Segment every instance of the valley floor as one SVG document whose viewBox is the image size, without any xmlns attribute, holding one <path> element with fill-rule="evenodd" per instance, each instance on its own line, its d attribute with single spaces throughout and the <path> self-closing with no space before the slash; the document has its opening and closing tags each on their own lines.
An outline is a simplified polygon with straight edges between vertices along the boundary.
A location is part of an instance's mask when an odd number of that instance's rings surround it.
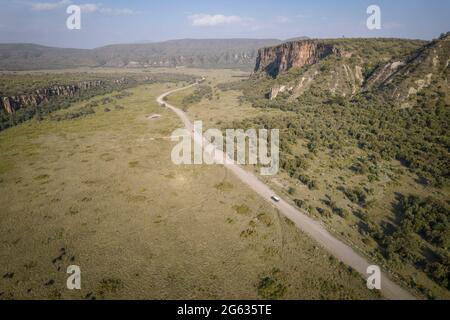
<svg viewBox="0 0 450 320">
<path fill-rule="evenodd" d="M 270 206 L 220 166 L 175 166 L 169 158 L 174 144 L 170 139 L 172 131 L 182 126 L 174 113 L 160 107 L 155 101 L 155 97 L 175 86 L 156 84 L 129 89 L 131 96 L 96 107 L 95 114 L 73 120 L 56 121 L 49 119 L 27 122 L 0 133 L 0 299 L 302 299 L 380 299 L 379 295 L 367 289 L 363 278 L 334 259 Z M 70 291 L 66 287 L 68 265 L 78 265 L 81 269 L 82 287 L 80 291 Z M 212 71 L 207 75 L 214 81 L 223 81 L 220 71 Z M 58 113 L 63 114 L 81 108 L 83 104 L 79 103 Z M 149 119 L 152 114 L 160 114 L 161 118 Z M 242 75 L 232 73 L 227 79 Z"/>
<path fill-rule="evenodd" d="M 395 210 L 400 195 L 418 194 L 423 197 L 434 197 L 441 200 L 448 199 L 448 188 L 440 189 L 421 184 L 418 176 L 410 172 L 399 161 L 384 161 L 380 163 L 380 179 L 373 181 L 363 174 L 355 174 L 351 168 L 365 153 L 355 146 L 340 153 L 319 152 L 312 158 L 310 157 L 306 141 L 298 140 L 291 143 L 290 148 L 308 164 L 304 172 L 316 182 L 313 188 L 281 171 L 275 177 L 259 177 L 281 196 L 313 218 L 319 221 L 335 236 L 394 274 L 404 286 L 408 286 L 419 295 L 426 293 L 435 298 L 450 299 L 450 292 L 436 283 L 413 264 L 393 259 L 389 260 L 382 257 L 376 242 L 365 234 L 366 222 L 363 217 L 353 213 L 362 211 L 360 206 L 349 200 L 346 194 L 342 191 L 364 186 L 370 190 L 364 210 L 371 221 L 377 224 L 395 224 L 397 218 Z M 219 84 L 229 81 L 239 80 L 237 75 L 229 71 L 218 75 L 211 70 L 204 85 L 212 87 L 212 92 L 208 95 L 191 102 L 198 93 L 194 88 L 171 95 L 168 101 L 172 104 L 183 107 L 191 120 L 203 120 L 204 130 L 208 128 L 234 128 L 244 123 L 261 124 L 260 118 L 265 117 L 273 125 L 277 125 L 277 120 L 291 116 L 295 120 L 296 113 L 273 108 L 254 108 L 242 98 L 242 90 L 221 90 Z M 331 211 L 330 205 L 337 208 L 344 208 L 346 216 L 340 216 Z M 250 167 L 246 169 L 259 173 L 259 168 Z"/>
</svg>

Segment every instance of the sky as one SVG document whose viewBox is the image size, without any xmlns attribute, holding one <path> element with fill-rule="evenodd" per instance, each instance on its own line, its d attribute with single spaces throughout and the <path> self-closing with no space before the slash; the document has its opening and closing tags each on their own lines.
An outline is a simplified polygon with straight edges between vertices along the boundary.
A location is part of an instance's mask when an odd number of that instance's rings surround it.
<svg viewBox="0 0 450 320">
<path fill-rule="evenodd" d="M 33 43 L 51 46 L 77 48 L 90 48 L 119 43 L 156 42 L 174 39 L 193 38 L 275 38 L 283 40 L 295 37 L 306 36 L 313 38 L 362 37 L 388 37 L 422 39 L 427 40 L 438 37 L 441 33 L 450 31 L 450 0 L 291 0 L 112 0 L 108 1 L 98 0 L 0 0 L 0 43 Z M 65 26 L 69 15 L 65 11 L 69 5 L 78 5 L 81 9 L 81 30 L 70 30 Z M 366 23 L 368 18 L 367 9 L 372 4 L 379 6 L 381 11 L 381 30 L 368 30 Z"/>
</svg>

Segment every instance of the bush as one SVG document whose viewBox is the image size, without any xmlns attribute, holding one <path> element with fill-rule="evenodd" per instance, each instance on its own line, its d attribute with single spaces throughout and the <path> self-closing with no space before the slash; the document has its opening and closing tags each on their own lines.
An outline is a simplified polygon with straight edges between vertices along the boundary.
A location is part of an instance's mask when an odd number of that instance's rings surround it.
<svg viewBox="0 0 450 320">
<path fill-rule="evenodd" d="M 182 102 L 183 106 L 187 106 L 196 103 L 200 102 L 203 98 L 207 98 L 211 100 L 213 96 L 213 92 L 211 86 L 206 85 L 202 85 L 197 87 L 195 91 L 190 95 L 187 96 L 183 98 Z"/>
<path fill-rule="evenodd" d="M 318 188 L 317 185 L 316 181 L 312 180 L 312 179 L 305 175 L 300 174 L 298 177 L 299 180 L 311 190 L 316 190 Z"/>
<path fill-rule="evenodd" d="M 87 106 L 81 108 L 61 115 L 55 115 L 51 117 L 51 120 L 56 121 L 62 121 L 67 120 L 74 119 L 87 116 L 87 115 L 94 114 L 95 112 L 93 108 L 91 106 L 87 105 Z"/>
<path fill-rule="evenodd" d="M 447 205 L 431 198 L 422 198 L 412 195 L 407 197 L 401 196 L 397 208 L 400 221 L 389 236 L 386 232 L 376 231 L 377 238 L 384 250 L 385 257 L 389 259 L 399 259 L 410 262 L 423 269 L 428 275 L 432 279 L 440 285 L 449 289 L 450 269 L 450 259 L 448 253 L 450 229 L 450 211 Z M 429 247 L 434 248 L 432 252 L 432 257 L 428 256 L 424 257 L 421 249 L 426 247 L 422 242 L 427 241 Z M 374 235 L 375 231 L 370 229 L 370 233 Z"/>
<path fill-rule="evenodd" d="M 367 199 L 367 196 L 366 191 L 359 187 L 356 187 L 351 189 L 349 188 L 339 187 L 338 190 L 342 191 L 348 199 L 352 202 L 361 206 L 361 207 L 365 207 Z"/>
</svg>

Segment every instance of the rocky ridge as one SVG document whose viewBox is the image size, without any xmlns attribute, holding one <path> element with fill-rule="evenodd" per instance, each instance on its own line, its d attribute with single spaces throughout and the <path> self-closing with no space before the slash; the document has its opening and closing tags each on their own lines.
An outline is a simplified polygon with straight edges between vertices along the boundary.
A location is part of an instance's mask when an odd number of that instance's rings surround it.
<svg viewBox="0 0 450 320">
<path fill-rule="evenodd" d="M 330 55 L 334 54 L 338 56 L 349 55 L 332 44 L 328 44 L 313 40 L 304 40 L 289 42 L 277 46 L 259 49 L 254 72 L 264 72 L 274 77 L 293 68 L 299 68 L 305 66 L 312 65 L 316 63 Z"/>
<path fill-rule="evenodd" d="M 268 99 L 274 100 L 282 93 L 284 98 L 294 99 L 306 93 L 317 96 L 330 94 L 345 97 L 350 97 L 362 92 L 376 92 L 402 107 L 410 107 L 424 101 L 432 101 L 431 97 L 421 98 L 425 92 L 435 92 L 439 97 L 436 102 L 442 104 L 449 103 L 449 97 L 450 87 L 448 82 L 450 58 L 450 37 L 448 32 L 437 39 L 430 42 L 419 42 L 397 39 L 346 39 L 324 40 L 304 40 L 285 43 L 277 46 L 260 49 L 256 63 L 254 76 L 259 77 L 266 75 L 274 79 L 271 81 L 264 80 L 271 85 L 266 94 Z"/>
<path fill-rule="evenodd" d="M 70 97 L 78 92 L 106 86 L 110 84 L 119 85 L 127 83 L 127 79 L 123 78 L 107 82 L 102 80 L 86 81 L 81 82 L 71 85 L 57 85 L 37 90 L 33 93 L 25 95 L 9 96 L 0 97 L 0 109 L 9 114 L 11 114 L 22 108 L 30 106 L 37 106 L 42 103 L 48 102 L 50 98 L 59 96 Z"/>
</svg>

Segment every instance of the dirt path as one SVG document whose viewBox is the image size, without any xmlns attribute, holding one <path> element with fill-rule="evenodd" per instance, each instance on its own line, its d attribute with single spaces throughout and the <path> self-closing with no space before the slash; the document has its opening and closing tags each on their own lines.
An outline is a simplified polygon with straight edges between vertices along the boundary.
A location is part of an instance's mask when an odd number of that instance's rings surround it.
<svg viewBox="0 0 450 320">
<path fill-rule="evenodd" d="M 262 182 L 253 174 L 245 170 L 238 165 L 226 163 L 225 167 L 235 174 L 239 179 L 247 185 L 264 199 L 269 202 L 294 223 L 302 231 L 307 234 L 336 258 L 358 272 L 365 278 L 367 277 L 367 266 L 373 265 L 350 247 L 336 238 L 317 222 L 282 199 L 276 203 L 270 198 L 276 193 Z M 384 273 L 382 273 L 381 280 L 381 292 L 384 297 L 395 300 L 413 300 L 417 298 L 400 286 L 394 282 Z M 196 85 L 196 83 L 185 87 L 169 91 L 157 98 L 157 103 L 164 104 L 178 115 L 193 138 L 195 143 L 205 145 L 203 138 L 199 133 L 193 132 L 193 125 L 186 114 L 181 110 L 171 105 L 164 101 L 165 97 L 175 92 L 187 89 Z M 220 150 L 216 150 L 215 156 L 224 158 L 224 153 Z"/>
</svg>

